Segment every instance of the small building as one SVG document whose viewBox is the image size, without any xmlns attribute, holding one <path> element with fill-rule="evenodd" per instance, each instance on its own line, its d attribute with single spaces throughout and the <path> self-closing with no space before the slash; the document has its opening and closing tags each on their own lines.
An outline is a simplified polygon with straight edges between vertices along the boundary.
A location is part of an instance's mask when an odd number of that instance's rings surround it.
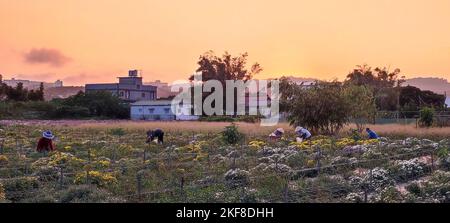
<svg viewBox="0 0 450 223">
<path fill-rule="evenodd" d="M 176 115 L 172 110 L 172 104 L 171 100 L 155 100 L 151 101 L 139 101 L 131 104 L 130 114 L 130 118 L 133 120 L 192 120 L 196 120 L 200 117 L 193 115 L 189 115 L 191 106 L 189 105 L 180 105 L 177 109 L 183 115 Z"/>
<path fill-rule="evenodd" d="M 55 80 L 54 87 L 63 87 L 63 81 L 59 80 L 57 80 L 56 82 Z"/>
<path fill-rule="evenodd" d="M 155 100 L 157 96 L 157 87 L 150 85 L 144 85 L 141 77 L 138 76 L 138 70 L 130 70 L 128 77 L 119 77 L 119 83 L 97 84 L 85 84 L 85 92 L 87 93 L 97 91 L 108 91 L 122 99 L 126 101 L 132 102 L 148 100 Z"/>
</svg>

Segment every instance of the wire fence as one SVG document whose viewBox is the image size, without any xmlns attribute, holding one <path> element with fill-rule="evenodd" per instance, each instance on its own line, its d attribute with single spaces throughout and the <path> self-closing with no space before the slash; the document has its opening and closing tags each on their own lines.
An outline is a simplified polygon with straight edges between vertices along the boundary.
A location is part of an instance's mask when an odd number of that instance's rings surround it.
<svg viewBox="0 0 450 223">
<path fill-rule="evenodd" d="M 303 189 L 301 193 L 290 189 L 289 185 L 297 180 L 303 179 L 309 175 L 306 173 L 313 173 L 314 177 L 320 174 L 336 174 L 340 168 L 344 168 L 343 172 L 355 169 L 362 165 L 371 166 L 376 166 L 383 162 L 405 158 L 417 157 L 426 154 L 432 156 L 437 150 L 431 149 L 399 154 L 377 159 L 358 160 L 358 162 L 319 166 L 312 168 L 297 169 L 284 173 L 280 170 L 275 169 L 275 175 L 261 176 L 254 176 L 250 177 L 243 182 L 239 180 L 231 180 L 232 184 L 237 185 L 242 188 L 229 187 L 230 182 L 222 178 L 213 179 L 210 183 L 199 184 L 194 182 L 185 182 L 192 174 L 186 173 L 179 177 L 179 182 L 178 186 L 161 190 L 155 190 L 147 191 L 143 182 L 145 177 L 144 175 L 136 174 L 135 193 L 121 196 L 124 199 L 138 202 L 141 201 L 154 201 L 161 196 L 174 196 L 179 197 L 177 201 L 188 202 L 190 199 L 184 198 L 186 191 L 194 190 L 198 190 L 219 185 L 224 185 L 217 191 L 225 194 L 229 194 L 241 191 L 243 197 L 245 193 L 247 181 L 255 181 L 265 179 L 282 179 L 286 180 L 284 188 L 280 191 L 273 191 L 266 201 L 269 202 L 290 202 L 299 201 L 299 197 L 307 194 L 324 193 L 333 193 L 342 189 L 342 187 L 337 187 L 329 186 L 325 187 L 316 185 L 315 188 L 309 188 Z M 43 179 L 46 177 L 52 177 L 55 188 L 63 189 L 72 181 L 74 176 L 81 173 L 80 171 L 74 172 L 66 172 L 70 167 L 63 165 L 57 166 L 58 172 L 33 174 L 35 173 L 24 174 L 20 177 L 32 176 L 33 177 L 37 176 Z M 135 168 L 139 171 L 145 170 L 152 171 L 144 164 L 127 165 L 126 168 Z M 123 167 L 118 164 L 112 164 L 108 169 L 112 172 Z M 5 167 L 0 167 L 0 171 L 13 171 L 18 169 L 18 167 L 11 168 Z M 206 176 L 217 175 L 217 172 L 200 172 L 201 175 Z M 148 160 L 161 160 L 167 162 L 167 158 L 153 157 Z M 86 178 L 86 183 L 89 183 L 90 174 L 87 171 Z M 435 163 L 431 163 L 430 171 L 435 169 Z M 27 163 L 23 163 L 25 167 L 30 167 L 32 162 Z M 190 155 L 193 153 L 188 153 L 184 155 Z M 10 155 L 16 155 L 14 152 Z M 228 167 L 233 169 L 233 166 Z"/>
<path fill-rule="evenodd" d="M 125 181 L 131 181 L 118 189 L 114 186 L 106 188 L 116 196 L 128 202 L 204 202 L 208 201 L 217 202 L 226 201 L 232 197 L 232 201 L 253 202 L 283 202 L 320 201 L 326 197 L 334 197 L 346 188 L 341 185 L 328 185 L 314 184 L 305 186 L 301 185 L 305 180 L 322 176 L 330 176 L 351 171 L 360 168 L 368 169 L 389 163 L 394 160 L 410 159 L 415 157 L 430 156 L 432 162 L 428 164 L 427 172 L 431 172 L 439 168 L 435 160 L 437 149 L 433 148 L 420 149 L 416 151 L 397 153 L 374 159 L 360 159 L 356 161 L 336 164 L 330 164 L 328 159 L 324 159 L 324 154 L 331 152 L 316 146 L 298 152 L 314 157 L 315 167 L 303 168 L 295 168 L 288 171 L 283 170 L 282 162 L 276 162 L 275 167 L 265 174 L 250 174 L 241 178 L 228 178 L 224 175 L 228 170 L 249 169 L 248 163 L 255 163 L 255 159 L 259 158 L 263 155 L 257 154 L 252 157 L 247 156 L 248 147 L 242 145 L 232 148 L 237 155 L 228 157 L 225 151 L 216 151 L 216 154 L 209 154 L 202 163 L 193 168 L 193 159 L 200 154 L 196 152 L 175 152 L 175 147 L 151 147 L 142 143 L 142 148 L 131 155 L 135 163 L 121 163 L 122 156 L 110 152 L 110 164 L 98 171 L 106 173 L 127 172 Z M 63 191 L 72 185 L 78 184 L 95 185 L 95 176 L 90 172 L 98 169 L 91 167 L 97 160 L 91 153 L 91 146 L 96 146 L 103 143 L 93 137 L 103 137 L 97 135 L 90 138 L 91 142 L 86 142 L 83 147 L 89 148 L 78 152 L 79 158 L 83 159 L 80 166 L 76 168 L 68 163 L 61 163 L 52 167 L 53 171 L 47 172 L 39 172 L 34 166 L 39 159 L 48 159 L 50 156 L 39 154 L 33 151 L 34 144 L 20 138 L 6 138 L 0 142 L 1 147 L 0 154 L 10 158 L 13 163 L 5 164 L 0 164 L 0 174 L 11 175 L 0 180 L 4 182 L 23 177 L 36 177 L 46 188 L 50 188 L 56 191 Z M 40 189 L 30 188 L 23 191 L 9 191 L 9 197 L 23 197 L 31 193 L 37 193 Z M 83 132 L 73 133 L 73 140 L 81 142 L 87 137 Z M 132 141 L 128 138 L 117 137 L 117 141 L 110 142 L 110 144 L 127 144 Z M 150 182 L 154 179 L 150 175 L 161 174 L 158 168 L 163 168 L 168 174 L 159 176 L 160 180 L 156 182 Z M 226 156 L 226 161 L 220 163 L 213 160 L 213 155 L 222 155 Z M 332 156 L 350 156 L 342 150 L 332 150 Z M 179 144 L 188 144 L 197 138 L 193 133 L 191 138 L 180 140 Z M 366 202 L 370 191 L 363 191 Z M 251 193 L 256 193 L 258 199 L 251 199 Z M 85 179 L 75 183 L 77 176 Z M 180 173 L 176 170 L 184 168 L 188 170 Z M 32 138 L 29 131 L 24 139 Z M 113 152 L 117 147 L 107 149 Z M 189 157 L 185 162 L 179 159 Z M 5 142 L 10 146 L 4 149 Z M 255 187 L 260 190 L 252 192 Z"/>
</svg>

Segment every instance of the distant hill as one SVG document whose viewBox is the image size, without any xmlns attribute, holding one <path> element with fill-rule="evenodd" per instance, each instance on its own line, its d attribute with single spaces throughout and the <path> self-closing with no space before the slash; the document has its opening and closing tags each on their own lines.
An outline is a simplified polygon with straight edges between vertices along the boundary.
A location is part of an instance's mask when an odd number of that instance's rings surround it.
<svg viewBox="0 0 450 223">
<path fill-rule="evenodd" d="M 294 82 L 298 83 L 303 82 L 314 82 L 319 80 L 320 79 L 310 78 L 302 77 L 288 76 L 284 76 Z"/>
<path fill-rule="evenodd" d="M 408 85 L 417 87 L 421 89 L 422 90 L 427 90 L 432 91 L 439 94 L 443 94 L 447 91 L 447 95 L 450 95 L 450 84 L 446 79 L 440 78 L 412 78 L 410 79 L 406 79 L 406 81 L 403 85 L 407 86 Z"/>
</svg>

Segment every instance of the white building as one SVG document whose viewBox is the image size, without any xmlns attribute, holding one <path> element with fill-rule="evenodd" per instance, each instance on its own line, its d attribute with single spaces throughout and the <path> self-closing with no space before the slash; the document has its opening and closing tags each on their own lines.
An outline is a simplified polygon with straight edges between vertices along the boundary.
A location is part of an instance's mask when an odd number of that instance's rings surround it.
<svg viewBox="0 0 450 223">
<path fill-rule="evenodd" d="M 191 105 L 180 105 L 177 109 L 179 110 L 177 111 L 184 115 L 176 115 L 172 110 L 172 104 L 170 100 L 158 100 L 154 101 L 139 101 L 131 104 L 130 115 L 131 120 L 197 120 L 200 116 L 193 115 L 189 115 L 191 110 Z"/>
<path fill-rule="evenodd" d="M 450 108 L 450 96 L 447 96 L 445 102 L 445 106 L 446 104 L 447 108 Z"/>
</svg>

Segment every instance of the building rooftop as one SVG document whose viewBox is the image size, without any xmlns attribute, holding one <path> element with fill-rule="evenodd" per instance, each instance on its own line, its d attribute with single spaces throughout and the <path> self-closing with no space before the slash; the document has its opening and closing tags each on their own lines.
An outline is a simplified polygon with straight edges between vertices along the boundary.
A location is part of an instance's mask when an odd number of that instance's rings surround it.
<svg viewBox="0 0 450 223">
<path fill-rule="evenodd" d="M 149 101 L 148 100 L 144 101 L 140 101 L 130 104 L 133 106 L 162 106 L 171 105 L 172 101 L 170 100 L 153 100 Z"/>
</svg>

